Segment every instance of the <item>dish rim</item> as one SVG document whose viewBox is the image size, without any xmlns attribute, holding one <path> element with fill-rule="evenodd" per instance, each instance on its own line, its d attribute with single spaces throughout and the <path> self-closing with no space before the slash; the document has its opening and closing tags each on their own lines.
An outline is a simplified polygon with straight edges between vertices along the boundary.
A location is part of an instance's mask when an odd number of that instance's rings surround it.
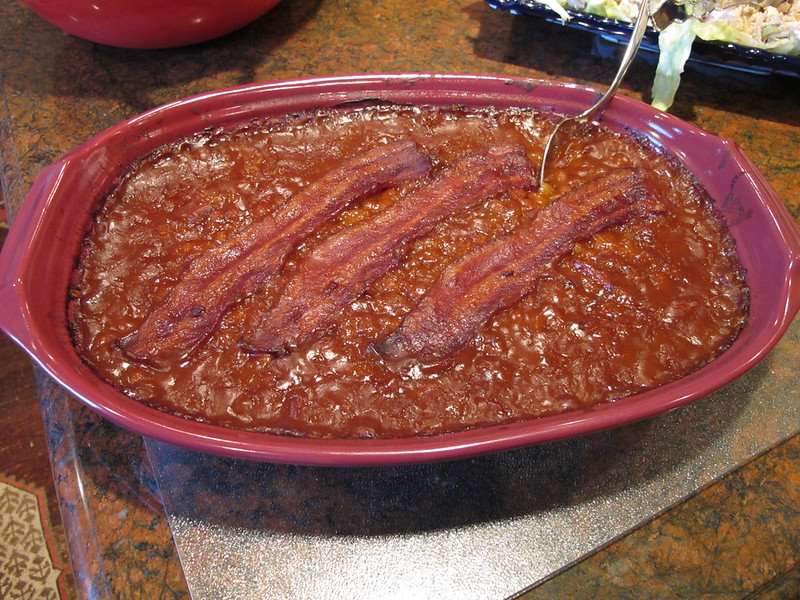
<svg viewBox="0 0 800 600">
<path fill-rule="evenodd" d="M 466 104 L 504 106 L 512 100 L 538 110 L 576 110 L 595 99 L 597 92 L 584 86 L 504 76 L 416 73 L 315 77 L 245 85 L 194 95 L 153 109 L 103 131 L 41 172 L 20 208 L 0 257 L 0 325 L 45 371 L 82 402 L 116 424 L 140 434 L 194 450 L 232 457 L 272 462 L 324 466 L 372 466 L 450 460 L 583 435 L 649 418 L 685 405 L 720 388 L 760 362 L 782 336 L 800 306 L 800 235 L 789 212 L 757 169 L 734 144 L 633 99 L 618 95 L 604 116 L 604 122 L 619 130 L 632 122 L 650 123 L 648 132 L 636 129 L 656 144 L 675 153 L 682 161 L 690 157 L 668 146 L 675 136 L 688 136 L 698 148 L 715 149 L 726 169 L 737 168 L 756 203 L 749 208 L 773 226 L 778 249 L 784 250 L 786 270 L 779 298 L 773 299 L 769 325 L 746 336 L 751 320 L 731 347 L 707 365 L 680 380 L 614 402 L 545 417 L 479 427 L 443 434 L 383 439 L 323 439 L 238 430 L 191 420 L 154 409 L 126 396 L 89 370 L 71 343 L 65 348 L 62 330 L 49 328 L 60 319 L 40 306 L 45 296 L 57 296 L 47 285 L 33 285 L 35 265 L 63 280 L 68 253 L 44 249 L 45 242 L 69 234 L 82 240 L 88 220 L 112 184 L 133 161 L 120 159 L 135 148 L 151 146 L 141 157 L 166 142 L 212 126 L 228 126 L 269 114 L 286 114 L 310 102 L 321 108 L 371 100 L 451 105 L 460 100 Z M 105 181 L 105 189 L 95 188 L 93 197 L 75 201 L 69 191 L 89 180 Z M 63 211 L 78 204 L 81 225 L 64 223 Z M 90 166 L 87 161 L 105 151 L 105 163 Z M 65 332 L 67 288 L 63 288 L 63 326 Z M 74 269 L 76 246 L 69 262 Z"/>
</svg>

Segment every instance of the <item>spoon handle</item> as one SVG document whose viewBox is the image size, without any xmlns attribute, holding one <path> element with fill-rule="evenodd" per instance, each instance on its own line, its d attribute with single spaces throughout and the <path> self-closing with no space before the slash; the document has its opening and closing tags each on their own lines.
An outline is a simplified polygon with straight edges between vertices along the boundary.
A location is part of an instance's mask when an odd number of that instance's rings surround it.
<svg viewBox="0 0 800 600">
<path fill-rule="evenodd" d="M 647 27 L 649 16 L 649 0 L 642 0 L 639 9 L 632 33 L 623 56 L 617 72 L 611 84 L 601 98 L 592 106 L 578 116 L 579 119 L 590 119 L 595 115 L 603 111 L 615 94 L 618 88 L 625 76 L 638 50 Z"/>
</svg>

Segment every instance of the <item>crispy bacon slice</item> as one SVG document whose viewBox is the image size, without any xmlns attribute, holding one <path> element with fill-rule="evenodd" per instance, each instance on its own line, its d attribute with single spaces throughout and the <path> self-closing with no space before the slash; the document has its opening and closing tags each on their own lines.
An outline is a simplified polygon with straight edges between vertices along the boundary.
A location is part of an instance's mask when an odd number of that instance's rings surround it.
<svg viewBox="0 0 800 600">
<path fill-rule="evenodd" d="M 449 215 L 472 206 L 501 192 L 516 188 L 531 188 L 534 184 L 532 169 L 524 148 L 512 145 L 493 148 L 484 153 L 465 156 L 446 168 L 430 183 L 411 192 L 373 220 L 346 230 L 328 239 L 312 253 L 288 284 L 277 304 L 264 317 L 251 334 L 243 337 L 240 346 L 250 353 L 268 353 L 279 356 L 323 333 L 340 311 L 365 291 L 370 284 L 399 263 L 409 242 L 430 232 L 436 224 Z"/>
<path fill-rule="evenodd" d="M 661 210 L 656 204 L 648 201 L 650 197 L 643 172 L 629 168 L 598 179 L 563 194 L 537 214 L 530 227 L 525 227 L 479 248 L 447 268 L 437 282 L 422 299 L 419 305 L 406 316 L 400 327 L 375 349 L 389 359 L 415 358 L 424 361 L 436 361 L 449 356 L 473 338 L 478 329 L 496 313 L 513 305 L 534 289 L 540 276 L 547 272 L 555 263 L 573 250 L 575 244 L 610 226 L 627 221 L 634 215 Z"/>
<path fill-rule="evenodd" d="M 192 263 L 179 283 L 167 293 L 166 297 L 146 318 L 137 331 L 119 341 L 124 353 L 133 360 L 157 366 L 162 366 L 181 359 L 213 332 L 225 312 L 236 302 L 272 278 L 281 268 L 287 255 L 319 226 L 353 202 L 404 182 L 426 176 L 431 166 L 430 161 L 410 139 L 375 147 L 360 156 L 350 159 L 292 197 L 270 217 L 252 225 Z"/>
</svg>

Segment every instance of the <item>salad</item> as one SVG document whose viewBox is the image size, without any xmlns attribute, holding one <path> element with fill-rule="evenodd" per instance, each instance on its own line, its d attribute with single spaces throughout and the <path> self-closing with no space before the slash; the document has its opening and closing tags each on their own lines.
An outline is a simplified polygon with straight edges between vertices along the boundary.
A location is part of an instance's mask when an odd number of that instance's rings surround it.
<svg viewBox="0 0 800 600">
<path fill-rule="evenodd" d="M 663 111 L 671 106 L 680 81 L 680 76 L 691 51 L 691 47 L 696 37 L 709 41 L 721 41 L 760 49 L 779 54 L 800 55 L 800 0 L 674 0 L 683 10 L 684 18 L 674 21 L 659 33 L 660 55 L 653 87 L 653 105 Z M 569 20 L 570 16 L 566 9 L 629 22 L 634 22 L 641 0 L 537 0 L 557 12 L 564 20 Z M 666 0 L 650 0 L 651 13 L 659 9 Z"/>
</svg>

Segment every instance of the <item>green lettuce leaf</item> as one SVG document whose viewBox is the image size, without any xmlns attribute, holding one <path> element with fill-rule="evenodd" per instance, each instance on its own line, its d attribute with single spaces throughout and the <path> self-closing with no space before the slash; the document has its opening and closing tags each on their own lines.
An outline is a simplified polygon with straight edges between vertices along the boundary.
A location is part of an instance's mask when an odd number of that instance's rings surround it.
<svg viewBox="0 0 800 600">
<path fill-rule="evenodd" d="M 599 16 L 627 22 L 631 21 L 630 16 L 624 12 L 618 3 L 614 0 L 587 0 L 585 11 Z"/>
<path fill-rule="evenodd" d="M 558 14 L 561 19 L 568 22 L 571 18 L 565 9 L 560 3 L 559 0 L 538 0 L 536 1 L 547 6 L 552 10 Z"/>
<path fill-rule="evenodd" d="M 718 21 L 693 21 L 693 29 L 697 36 L 706 41 L 719 41 L 737 44 L 766 50 L 774 53 L 789 54 L 798 53 L 792 39 L 777 39 L 771 42 L 765 42 L 750 35 L 746 32 L 736 28 L 727 23 Z"/>
<path fill-rule="evenodd" d="M 680 83 L 680 77 L 691 52 L 691 48 L 696 35 L 694 28 L 694 18 L 682 22 L 676 21 L 672 23 L 659 34 L 659 47 L 660 53 L 652 91 L 652 105 L 661 110 L 667 110 L 673 103 L 675 94 Z"/>
</svg>

